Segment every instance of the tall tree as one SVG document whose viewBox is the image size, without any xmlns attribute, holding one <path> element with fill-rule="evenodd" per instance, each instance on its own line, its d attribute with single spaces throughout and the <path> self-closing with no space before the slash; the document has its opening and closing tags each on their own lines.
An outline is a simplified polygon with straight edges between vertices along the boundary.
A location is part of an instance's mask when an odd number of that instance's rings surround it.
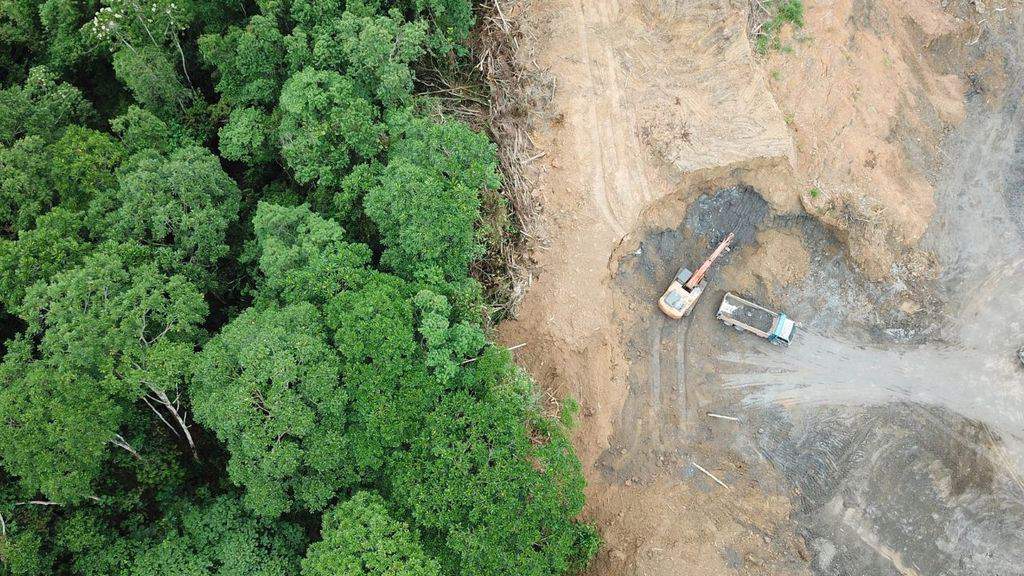
<svg viewBox="0 0 1024 576">
<path fill-rule="evenodd" d="M 96 220 L 102 222 L 102 235 L 120 242 L 134 241 L 150 247 L 155 258 L 164 270 L 185 275 L 204 290 L 214 287 L 217 261 L 227 253 L 226 235 L 229 227 L 238 217 L 241 193 L 236 184 L 223 170 L 217 158 L 204 148 L 192 146 L 178 149 L 165 156 L 150 150 L 136 154 L 120 173 L 117 187 L 96 198 L 90 209 Z"/>
<path fill-rule="evenodd" d="M 200 38 L 199 45 L 204 60 L 214 68 L 217 81 L 215 87 L 222 100 L 234 107 L 253 106 L 270 106 L 276 103 L 282 85 L 286 78 L 287 67 L 285 38 L 273 17 L 258 14 L 251 17 L 244 27 L 233 26 L 222 35 L 209 34 Z"/>
<path fill-rule="evenodd" d="M 84 237 L 83 214 L 57 208 L 37 219 L 35 228 L 19 232 L 16 240 L 0 239 L 0 301 L 7 310 L 16 310 L 29 288 L 38 281 L 48 282 L 55 274 L 77 267 L 81 260 L 93 247 Z"/>
<path fill-rule="evenodd" d="M 377 182 L 366 194 L 364 202 L 366 212 L 378 227 L 386 249 L 380 261 L 401 276 L 412 279 L 434 267 L 448 280 L 465 278 L 469 264 L 484 253 L 476 237 L 475 226 L 479 216 L 481 189 L 499 186 L 493 145 L 460 122 L 435 123 L 427 119 L 411 118 L 401 113 L 391 116 L 390 128 L 392 143 L 388 151 L 388 161 Z"/>
<path fill-rule="evenodd" d="M 280 99 L 281 120 L 280 133 L 282 155 L 299 183 L 316 185 L 329 190 L 340 188 L 343 178 L 356 161 L 375 156 L 382 148 L 381 138 L 383 129 L 379 122 L 379 111 L 372 103 L 361 97 L 350 79 L 335 72 L 306 68 L 292 76 L 285 84 Z"/>
<path fill-rule="evenodd" d="M 41 492 L 48 499 L 63 503 L 81 501 L 95 494 L 91 483 L 101 473 L 103 459 L 108 443 L 116 439 L 120 422 L 124 415 L 123 404 L 117 399 L 124 394 L 119 384 L 110 380 L 102 380 L 61 367 L 30 361 L 25 342 L 19 341 L 10 347 L 0 370 L 0 376 L 4 383 L 0 389 L 0 443 L 0 461 L 5 469 L 16 475 L 29 493 Z"/>
<path fill-rule="evenodd" d="M 46 145 L 42 137 L 30 136 L 19 140 L 9 148 L 0 147 L 0 236 L 14 237 L 20 230 L 27 230 L 32 228 L 37 217 L 52 208 L 57 199 L 50 178 L 51 174 Z"/>
<path fill-rule="evenodd" d="M 135 557 L 130 576 L 165 576 L 171 574 L 186 576 L 291 576 L 298 573 L 300 554 L 306 538 L 299 526 L 284 521 L 270 522 L 256 518 L 247 512 L 238 499 L 231 496 L 221 496 L 177 507 L 159 521 L 157 533 Z"/>
<path fill-rule="evenodd" d="M 0 228 L 10 237 L 22 230 L 30 230 L 35 224 L 35 219 L 57 205 L 73 211 L 84 209 L 92 197 L 114 185 L 114 171 L 124 158 L 122 146 L 105 134 L 77 125 L 70 125 L 55 142 L 49 143 L 43 137 L 32 135 L 23 137 L 9 147 L 0 146 Z"/>
<path fill-rule="evenodd" d="M 474 364 L 475 388 L 484 390 L 480 399 L 467 391 L 447 394 L 427 417 L 423 432 L 412 442 L 409 451 L 396 454 L 388 475 L 392 496 L 424 531 L 437 532 L 443 570 L 452 573 L 482 575 L 514 574 L 533 575 L 557 574 L 582 567 L 593 553 L 598 540 L 593 529 L 574 520 L 582 509 L 584 477 L 571 445 L 559 424 L 538 414 L 530 398 L 530 382 L 511 363 L 507 352 L 492 351 Z"/>
<path fill-rule="evenodd" d="M 58 82 L 56 75 L 46 68 L 41 66 L 31 69 L 27 78 L 23 84 L 0 90 L 0 107 L 4 112 L 0 117 L 0 145 L 10 145 L 23 136 L 36 136 L 48 141 L 53 141 L 60 137 L 65 127 L 73 123 L 87 123 L 96 117 L 92 107 L 77 88 L 65 83 Z"/>
<path fill-rule="evenodd" d="M 56 142 L 51 145 L 47 152 L 50 174 L 49 180 L 63 208 L 75 211 L 84 210 L 93 197 L 106 191 L 116 185 L 115 171 L 125 158 L 126 154 L 123 146 L 107 134 L 77 125 L 71 125 Z"/>
<path fill-rule="evenodd" d="M 111 120 L 111 129 L 120 139 L 127 152 L 131 154 L 145 150 L 153 150 L 162 154 L 168 154 L 173 148 L 186 147 L 192 143 L 188 138 L 151 112 L 134 105 L 130 105 L 125 113 Z"/>
<path fill-rule="evenodd" d="M 413 87 L 413 71 L 409 65 L 424 54 L 427 22 L 416 20 L 407 23 L 396 9 L 385 15 L 377 15 L 373 9 L 353 2 L 340 17 L 319 21 L 307 31 L 309 54 L 302 57 L 318 69 L 338 71 L 351 80 L 360 97 L 380 103 L 385 109 L 396 108 L 409 103 Z M 293 43 L 293 52 L 298 44 Z"/>
<path fill-rule="evenodd" d="M 464 50 L 462 44 L 466 39 L 475 22 L 472 3 L 464 0 L 399 0 L 394 3 L 401 7 L 408 13 L 424 19 L 430 23 L 429 47 L 438 55 L 443 55 L 454 50 Z"/>
<path fill-rule="evenodd" d="M 232 481 L 245 488 L 245 504 L 260 516 L 273 518 L 302 507 L 321 511 L 338 491 L 356 482 L 345 435 L 347 394 L 341 384 L 338 357 L 331 347 L 319 313 L 312 305 L 301 303 L 280 308 L 250 309 L 238 316 L 204 347 L 196 366 L 190 392 L 198 421 L 215 432 L 229 450 L 228 474 Z"/>
<path fill-rule="evenodd" d="M 440 576 L 440 569 L 436 561 L 425 554 L 419 543 L 417 534 L 405 524 L 392 518 L 382 497 L 372 492 L 359 492 L 350 499 L 338 505 L 323 515 L 322 540 L 311 544 L 302 563 L 302 576 Z"/>
<path fill-rule="evenodd" d="M 351 399 L 351 423 L 347 435 L 351 442 L 353 462 L 366 479 L 375 479 L 382 468 L 387 454 L 402 447 L 419 431 L 424 413 L 437 402 L 443 391 L 437 380 L 428 375 L 422 363 L 422 352 L 416 339 L 412 305 L 405 284 L 396 277 L 377 272 L 361 286 L 343 292 L 326 305 L 326 322 L 333 331 L 334 343 L 341 358 L 345 383 Z"/>
<path fill-rule="evenodd" d="M 113 69 L 118 79 L 128 88 L 137 103 L 163 118 L 185 117 L 196 107 L 201 105 L 197 95 L 181 81 L 171 55 L 157 46 L 145 45 L 136 49 L 122 49 L 115 52 L 113 59 Z"/>
<path fill-rule="evenodd" d="M 309 302 L 321 307 L 331 300 L 341 291 L 362 283 L 367 276 L 372 254 L 367 246 L 347 241 L 345 230 L 335 222 L 315 214 L 307 206 L 285 207 L 261 202 L 253 219 L 258 250 L 259 282 L 258 296 L 263 300 L 282 303 Z"/>
<path fill-rule="evenodd" d="M 91 482 L 99 474 L 105 445 L 115 446 L 139 457 L 137 450 L 117 432 L 134 403 L 150 390 L 149 382 L 166 382 L 166 349 L 174 342 L 193 342 L 208 309 L 201 295 L 184 277 L 164 275 L 145 259 L 145 251 L 137 247 L 110 245 L 85 259 L 80 267 L 55 275 L 47 284 L 38 283 L 29 290 L 20 306 L 15 309 L 28 325 L 24 335 L 12 342 L 2 364 L 3 377 L 0 381 L 0 461 L 28 487 L 60 502 L 80 500 L 92 495 Z M 150 375 L 147 367 L 161 371 Z"/>
<path fill-rule="evenodd" d="M 431 368 L 435 376 L 444 383 L 450 382 L 459 372 L 466 359 L 473 357 L 484 347 L 486 339 L 481 327 L 468 319 L 458 319 L 447 297 L 427 289 L 421 289 L 415 296 L 413 300 L 418 312 L 417 330 L 423 340 L 424 346 L 427 350 L 426 365 Z"/>
</svg>

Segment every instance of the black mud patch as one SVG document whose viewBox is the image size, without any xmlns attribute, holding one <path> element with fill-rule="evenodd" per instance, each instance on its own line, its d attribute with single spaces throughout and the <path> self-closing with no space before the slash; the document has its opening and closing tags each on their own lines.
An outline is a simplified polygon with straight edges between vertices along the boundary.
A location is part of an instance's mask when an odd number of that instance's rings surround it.
<svg viewBox="0 0 1024 576">
<path fill-rule="evenodd" d="M 816 551 L 814 565 L 817 574 L 1022 574 L 1019 559 L 1024 547 L 1024 536 L 1012 528 L 1024 522 L 1024 503 L 996 481 L 996 472 L 990 455 L 991 436 L 984 424 L 974 422 L 943 409 L 908 403 L 896 403 L 868 408 L 842 407 L 808 409 L 786 414 L 780 413 L 760 419 L 757 439 L 760 450 L 795 488 L 798 495 L 794 518 L 802 528 L 810 549 Z M 972 533 L 970 540 L 958 535 Z"/>
<path fill-rule="evenodd" d="M 927 377 L 904 381 L 902 373 L 919 371 L 914 360 L 960 354 L 965 344 L 957 341 L 959 300 L 948 297 L 955 278 L 936 283 L 924 297 L 899 279 L 887 284 L 869 283 L 850 267 L 842 246 L 830 232 L 810 217 L 774 215 L 754 189 L 730 188 L 696 199 L 677 228 L 647 229 L 637 251 L 620 258 L 613 281 L 621 294 L 616 309 L 629 363 L 627 398 L 607 449 L 597 463 L 608 482 L 641 483 L 667 471 L 701 489 L 711 489 L 684 473 L 693 457 L 741 459 L 762 490 L 788 493 L 794 499 L 794 517 L 811 553 L 813 571 L 821 575 L 1020 575 L 1024 546 L 1024 486 L 1015 484 L 1012 461 L 1000 460 L 1007 442 L 1021 442 L 942 405 L 912 399 L 930 384 Z M 799 232 L 812 259 L 807 277 L 778 294 L 779 306 L 805 329 L 790 349 L 779 350 L 748 334 L 737 334 L 714 319 L 714 311 L 727 288 L 721 272 L 731 266 L 750 266 L 738 249 L 755 242 L 759 230 L 781 229 Z M 875 363 L 871 350 L 907 350 L 906 356 L 889 355 L 878 360 L 895 364 L 882 370 L 896 387 L 891 395 L 884 392 L 889 382 L 865 382 L 882 400 L 871 402 L 828 401 L 801 403 L 799 386 L 791 391 L 795 402 L 750 403 L 750 390 L 730 384 L 730 372 L 757 369 L 761 359 L 787 359 L 777 374 L 767 369 L 754 377 L 765 386 L 810 385 L 800 373 L 804 362 L 823 362 L 812 346 L 829 342 L 825 372 L 834 370 L 856 386 L 858 371 Z M 729 231 L 736 234 L 735 248 L 714 267 L 706 292 L 690 317 L 681 321 L 666 320 L 654 303 L 680 265 L 696 266 Z M 707 410 L 742 416 L 742 426 L 727 429 L 707 423 Z M 906 314 L 898 309 L 909 293 L 926 306 L 920 313 Z M 944 381 L 941 394 L 955 394 L 956 401 L 969 401 L 970 393 Z M 1011 230 L 1012 216 L 989 222 L 990 230 Z M 989 251 L 991 269 L 1005 260 L 998 252 Z M 959 236 L 949 235 L 943 248 L 957 249 Z M 985 359 L 985 353 L 974 351 L 964 362 Z M 755 301 L 768 296 L 754 292 Z"/>
</svg>

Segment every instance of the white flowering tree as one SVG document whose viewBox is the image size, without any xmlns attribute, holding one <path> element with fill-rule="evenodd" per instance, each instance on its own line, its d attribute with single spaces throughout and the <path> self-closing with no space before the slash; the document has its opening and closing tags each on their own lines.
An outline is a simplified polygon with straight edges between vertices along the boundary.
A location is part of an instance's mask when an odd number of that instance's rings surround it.
<svg viewBox="0 0 1024 576">
<path fill-rule="evenodd" d="M 171 49 L 176 51 L 180 59 L 182 72 L 191 87 L 191 80 L 188 73 L 185 55 L 182 48 L 179 34 L 189 25 L 190 15 L 183 7 L 171 0 L 106 0 L 105 4 L 86 27 L 98 40 L 109 45 L 112 51 L 127 49 L 134 53 L 146 46 L 151 46 L 162 50 Z"/>
</svg>

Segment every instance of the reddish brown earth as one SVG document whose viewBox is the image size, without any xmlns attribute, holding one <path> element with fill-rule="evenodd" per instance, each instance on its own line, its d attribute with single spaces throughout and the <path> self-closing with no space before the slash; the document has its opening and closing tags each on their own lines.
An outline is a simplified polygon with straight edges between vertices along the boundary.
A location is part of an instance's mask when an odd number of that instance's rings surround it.
<svg viewBox="0 0 1024 576">
<path fill-rule="evenodd" d="M 727 226 L 748 226 L 748 234 L 716 273 L 715 287 L 760 294 L 772 307 L 787 302 L 789 292 L 804 290 L 825 263 L 836 263 L 849 277 L 838 282 L 888 282 L 897 288 L 871 288 L 882 295 L 841 304 L 868 315 L 886 298 L 913 322 L 923 323 L 922 304 L 931 301 L 915 287 L 936 275 L 936 259 L 918 245 L 937 213 L 935 175 L 944 163 L 943 138 L 964 120 L 968 74 L 991 92 L 996 106 L 1007 97 L 1006 63 L 994 50 L 988 58 L 967 58 L 968 46 L 990 24 L 970 3 L 945 9 L 926 0 L 840 0 L 808 3 L 804 29 L 783 31 L 784 50 L 756 56 L 747 35 L 749 3 L 736 0 L 534 0 L 508 3 L 503 10 L 528 32 L 520 52 L 524 67 L 539 68 L 554 87 L 553 99 L 535 113 L 530 136 L 540 154 L 528 167 L 543 213 L 533 249 L 535 279 L 515 319 L 500 325 L 499 338 L 508 345 L 526 344 L 516 354 L 545 390 L 549 403 L 571 395 L 582 407 L 574 440 L 588 480 L 586 518 L 598 525 L 605 542 L 590 574 L 809 574 L 829 550 L 812 548 L 795 516 L 804 494 L 757 449 L 755 424 L 709 419 L 707 412 L 737 410 L 744 396 L 723 386 L 722 339 L 712 313 L 722 291 L 705 296 L 691 320 L 673 324 L 659 316 L 653 302 L 676 267 L 697 259 Z M 852 511 L 845 516 L 862 542 L 897 574 L 921 573 Z M 701 194 L 737 186 L 757 190 L 735 201 L 700 207 L 713 225 L 687 227 L 687 214 Z M 822 310 L 842 300 L 834 294 L 817 294 L 807 310 Z M 696 462 L 730 485 L 724 489 L 694 468 Z"/>
</svg>

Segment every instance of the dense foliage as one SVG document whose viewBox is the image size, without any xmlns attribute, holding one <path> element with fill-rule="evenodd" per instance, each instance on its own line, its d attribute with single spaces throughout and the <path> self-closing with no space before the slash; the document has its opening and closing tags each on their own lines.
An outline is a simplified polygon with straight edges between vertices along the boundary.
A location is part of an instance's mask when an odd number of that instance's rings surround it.
<svg viewBox="0 0 1024 576">
<path fill-rule="evenodd" d="M 583 475 L 562 423 L 539 413 L 529 379 L 505 350 L 487 343 L 483 290 L 469 272 L 485 251 L 480 196 L 500 187 L 494 146 L 481 134 L 446 116 L 418 87 L 417 70 L 464 66 L 465 42 L 474 21 L 470 0 L 3 0 L 0 4 L 0 498 L 0 576 L 31 575 L 423 575 L 555 575 L 582 569 L 597 547 L 595 530 L 576 519 L 583 506 Z"/>
</svg>

